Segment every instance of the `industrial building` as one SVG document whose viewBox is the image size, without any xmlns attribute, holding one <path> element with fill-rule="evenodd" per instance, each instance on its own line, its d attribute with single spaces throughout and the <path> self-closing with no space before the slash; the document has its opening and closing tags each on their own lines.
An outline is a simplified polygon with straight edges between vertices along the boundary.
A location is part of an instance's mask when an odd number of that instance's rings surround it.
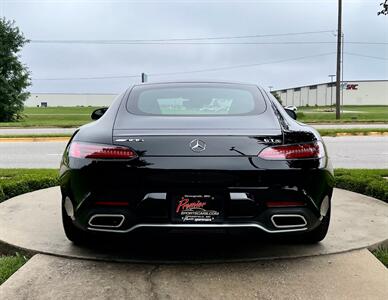
<svg viewBox="0 0 388 300">
<path fill-rule="evenodd" d="M 361 80 L 359 81 L 346 81 L 341 84 L 341 104 L 346 105 L 388 105 L 388 80 Z M 273 91 L 279 95 L 283 105 L 306 106 L 327 106 L 335 103 L 336 93 L 335 83 L 328 82 L 319 84 L 295 87 Z M 29 106 L 105 106 L 109 106 L 118 94 L 96 94 L 84 93 L 80 94 L 72 93 L 32 93 L 24 105 Z"/>
<path fill-rule="evenodd" d="M 35 106 L 43 107 L 48 106 L 52 107 L 59 106 L 109 106 L 113 101 L 118 94 L 102 94 L 80 93 L 31 93 L 30 97 L 29 97 L 25 103 L 25 106 L 32 107 L 37 107 Z"/>
<path fill-rule="evenodd" d="M 388 80 L 361 80 L 359 81 L 347 81 L 341 83 L 341 105 L 388 105 Z M 326 106 L 335 104 L 336 94 L 336 89 L 335 82 L 329 82 L 314 85 L 302 86 L 273 91 L 279 95 L 283 105 L 306 106 Z"/>
</svg>

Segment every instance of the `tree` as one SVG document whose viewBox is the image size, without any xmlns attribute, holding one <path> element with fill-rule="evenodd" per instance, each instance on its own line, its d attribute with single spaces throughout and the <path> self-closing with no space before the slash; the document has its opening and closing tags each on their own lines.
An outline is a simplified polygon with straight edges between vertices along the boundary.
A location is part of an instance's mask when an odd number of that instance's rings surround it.
<svg viewBox="0 0 388 300">
<path fill-rule="evenodd" d="M 21 63 L 19 53 L 24 45 L 28 42 L 13 21 L 6 20 L 5 18 L 0 18 L 0 122 L 5 122 L 14 121 L 20 119 L 24 105 L 24 101 L 28 98 L 29 94 L 26 89 L 30 84 L 30 74 L 26 66 Z"/>
<path fill-rule="evenodd" d="M 388 15 L 388 0 L 385 0 L 385 2 L 380 4 L 380 6 L 384 7 L 383 8 L 380 12 L 377 13 L 377 15 L 383 14 L 384 15 Z"/>
</svg>

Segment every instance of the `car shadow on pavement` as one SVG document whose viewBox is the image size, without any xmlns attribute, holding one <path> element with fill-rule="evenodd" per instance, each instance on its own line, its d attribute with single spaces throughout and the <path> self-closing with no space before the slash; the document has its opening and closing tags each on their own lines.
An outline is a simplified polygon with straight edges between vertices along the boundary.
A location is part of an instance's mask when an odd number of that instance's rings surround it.
<svg viewBox="0 0 388 300">
<path fill-rule="evenodd" d="M 94 235 L 80 247 L 89 252 L 94 253 L 100 258 L 104 256 L 109 260 L 157 263 L 202 263 L 220 262 L 231 261 L 247 261 L 259 258 L 258 256 L 272 256 L 271 249 L 289 249 L 288 245 L 297 246 L 302 247 L 303 241 L 300 240 L 297 235 L 293 236 L 270 235 L 253 230 L 252 232 L 246 230 L 242 231 L 236 230 L 187 230 L 183 231 L 175 230 L 166 231 L 145 230 L 140 230 L 135 234 L 106 236 L 99 234 Z M 321 244 L 303 245 L 303 247 L 311 247 L 319 249 Z"/>
</svg>

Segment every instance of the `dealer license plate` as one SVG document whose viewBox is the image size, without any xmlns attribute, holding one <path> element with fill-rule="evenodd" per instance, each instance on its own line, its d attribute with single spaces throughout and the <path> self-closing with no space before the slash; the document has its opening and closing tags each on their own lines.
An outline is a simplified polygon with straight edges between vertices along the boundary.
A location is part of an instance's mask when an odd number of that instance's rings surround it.
<svg viewBox="0 0 388 300">
<path fill-rule="evenodd" d="M 185 223 L 214 223 L 222 221 L 223 215 L 223 211 L 222 202 L 219 196 L 211 194 L 180 194 L 172 197 L 172 219 L 174 222 Z"/>
</svg>

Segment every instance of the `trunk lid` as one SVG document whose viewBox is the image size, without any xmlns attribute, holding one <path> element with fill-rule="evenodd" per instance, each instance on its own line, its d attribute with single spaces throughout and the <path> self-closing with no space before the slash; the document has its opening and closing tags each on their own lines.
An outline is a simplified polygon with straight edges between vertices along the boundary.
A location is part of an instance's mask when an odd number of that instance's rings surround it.
<svg viewBox="0 0 388 300">
<path fill-rule="evenodd" d="M 180 116 L 176 117 L 160 116 L 140 116 L 129 114 L 124 120 L 122 117 L 117 119 L 113 131 L 113 144 L 127 146 L 138 152 L 142 156 L 255 156 L 267 145 L 279 144 L 283 143 L 283 135 L 279 123 L 273 114 L 263 114 L 259 116 L 228 116 L 196 117 Z"/>
</svg>

